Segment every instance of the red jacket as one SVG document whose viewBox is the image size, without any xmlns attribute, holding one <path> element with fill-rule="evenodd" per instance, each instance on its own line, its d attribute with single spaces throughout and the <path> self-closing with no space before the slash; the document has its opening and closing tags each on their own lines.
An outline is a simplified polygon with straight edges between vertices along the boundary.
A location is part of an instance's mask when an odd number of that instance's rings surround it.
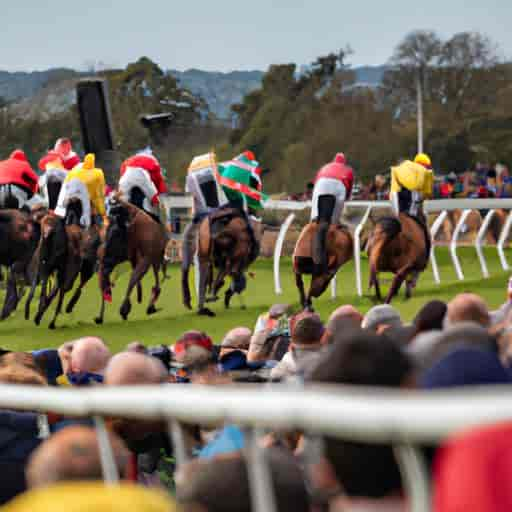
<svg viewBox="0 0 512 512">
<path fill-rule="evenodd" d="M 7 160 L 0 161 L 0 185 L 10 184 L 19 186 L 23 188 L 32 195 L 36 193 L 38 189 L 38 176 L 32 169 L 23 151 L 19 150 L 15 150 Z"/>
<path fill-rule="evenodd" d="M 323 166 L 318 172 L 315 179 L 315 183 L 319 178 L 329 178 L 341 181 L 344 185 L 347 191 L 347 199 L 351 198 L 350 197 L 354 180 L 354 174 L 352 168 L 346 165 L 335 162 L 331 162 Z"/>
<path fill-rule="evenodd" d="M 128 167 L 142 168 L 148 172 L 159 194 L 167 192 L 167 187 L 162 175 L 160 164 L 159 164 L 157 159 L 151 155 L 147 154 L 137 154 L 125 160 L 121 165 L 120 174 L 122 176 Z"/>
</svg>

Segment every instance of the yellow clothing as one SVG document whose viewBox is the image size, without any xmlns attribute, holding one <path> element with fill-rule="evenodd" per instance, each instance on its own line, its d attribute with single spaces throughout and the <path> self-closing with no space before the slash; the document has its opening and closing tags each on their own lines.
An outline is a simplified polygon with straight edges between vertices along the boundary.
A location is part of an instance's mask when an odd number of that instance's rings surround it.
<svg viewBox="0 0 512 512">
<path fill-rule="evenodd" d="M 147 489 L 141 486 L 125 483 L 118 485 L 105 485 L 100 482 L 74 482 L 70 481 L 28 491 L 20 495 L 1 509 L 6 512 L 87 512 L 91 511 L 98 512 L 126 512 L 130 511 L 149 512 L 173 512 L 178 509 L 171 499 L 161 491 Z"/>
<path fill-rule="evenodd" d="M 426 197 L 430 197 L 433 192 L 433 184 L 434 178 L 433 171 L 424 167 L 424 166 L 411 161 L 406 161 L 398 166 L 391 167 L 391 192 L 393 193 L 401 191 L 402 187 L 411 191 L 420 192 Z"/>
<path fill-rule="evenodd" d="M 93 154 L 87 154 L 83 163 L 76 167 L 68 173 L 65 179 L 65 183 L 75 178 L 76 178 L 83 182 L 87 189 L 89 194 L 89 198 L 93 206 L 96 213 L 102 216 L 105 216 L 105 199 L 104 195 L 105 187 L 105 180 L 103 172 L 101 169 L 95 167 L 95 159 Z"/>
</svg>

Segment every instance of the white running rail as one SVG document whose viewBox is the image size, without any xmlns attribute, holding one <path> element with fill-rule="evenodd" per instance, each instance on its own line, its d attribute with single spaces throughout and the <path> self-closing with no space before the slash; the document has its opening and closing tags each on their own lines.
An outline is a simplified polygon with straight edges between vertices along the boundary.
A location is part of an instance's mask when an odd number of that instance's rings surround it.
<svg viewBox="0 0 512 512">
<path fill-rule="evenodd" d="M 505 245 L 512 228 L 512 199 L 448 199 L 425 201 L 424 207 L 425 212 L 438 214 L 431 227 L 430 231 L 433 242 L 430 259 L 435 283 L 440 284 L 441 280 L 435 252 L 435 240 L 450 211 L 461 210 L 462 214 L 458 221 L 449 244 L 451 258 L 458 279 L 464 281 L 465 277 L 457 251 L 459 238 L 464 229 L 465 222 L 472 211 L 487 210 L 475 240 L 474 245 L 480 265 L 483 278 L 488 278 L 490 274 L 483 250 L 484 239 L 497 209 L 510 210 L 496 246 L 502 268 L 506 271 L 510 269 L 505 253 Z M 311 208 L 311 201 L 267 200 L 264 205 L 265 209 L 291 212 L 281 226 L 274 250 L 274 260 L 273 264 L 275 293 L 279 295 L 283 293 L 280 275 L 280 261 L 283 247 L 286 236 L 295 219 L 296 213 Z M 355 283 L 358 296 L 363 296 L 363 284 L 361 264 L 361 234 L 369 219 L 370 213 L 374 211 L 391 209 L 390 201 L 356 201 L 345 202 L 345 209 L 356 209 L 363 210 L 364 214 L 354 230 L 354 249 Z M 190 196 L 167 196 L 163 201 L 166 208 L 186 208 L 192 206 L 192 200 Z M 331 281 L 331 297 L 335 299 L 337 290 L 336 277 Z"/>
<path fill-rule="evenodd" d="M 257 453 L 256 441 L 264 428 L 284 430 L 301 430 L 313 435 L 334 437 L 349 441 L 370 443 L 389 443 L 395 445 L 397 458 L 402 471 L 405 489 L 410 498 L 413 512 L 429 510 L 428 495 L 429 484 L 427 471 L 417 444 L 435 445 L 454 433 L 464 429 L 512 419 L 512 392 L 509 386 L 489 386 L 485 388 L 431 392 L 389 390 L 344 386 L 323 386 L 299 387 L 282 385 L 256 386 L 205 386 L 172 384 L 163 386 L 110 388 L 100 387 L 77 390 L 11 385 L 0 385 L 0 409 L 7 409 L 57 413 L 72 416 L 94 417 L 100 441 L 101 459 L 105 476 L 112 485 L 117 482 L 117 473 L 101 417 L 122 417 L 165 420 L 170 424 L 171 437 L 182 464 L 185 458 L 180 422 L 210 425 L 221 425 L 228 421 L 246 428 L 250 463 L 257 466 L 249 471 L 252 491 L 260 494 L 253 497 L 257 512 L 273 511 L 270 485 L 260 485 L 270 477 L 263 457 Z"/>
</svg>

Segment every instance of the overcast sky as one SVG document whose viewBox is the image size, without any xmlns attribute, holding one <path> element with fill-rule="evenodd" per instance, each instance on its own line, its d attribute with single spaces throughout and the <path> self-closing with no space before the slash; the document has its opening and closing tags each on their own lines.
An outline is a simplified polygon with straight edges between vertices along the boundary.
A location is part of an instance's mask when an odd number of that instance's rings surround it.
<svg viewBox="0 0 512 512">
<path fill-rule="evenodd" d="M 512 0 L 430 0 L 422 3 L 411 0 L 252 0 L 79 0 L 6 0 L 1 2 L 0 70 L 39 70 L 59 66 L 84 68 L 86 62 L 101 61 L 110 66 L 122 66 L 145 54 L 164 67 L 182 70 L 194 67 L 207 70 L 266 69 L 270 63 L 295 62 L 299 64 L 309 63 L 317 57 L 349 44 L 354 51 L 350 61 L 355 65 L 385 63 L 396 45 L 407 32 L 416 29 L 434 29 L 444 38 L 461 31 L 476 30 L 488 35 L 499 45 L 503 57 L 512 58 Z"/>
</svg>

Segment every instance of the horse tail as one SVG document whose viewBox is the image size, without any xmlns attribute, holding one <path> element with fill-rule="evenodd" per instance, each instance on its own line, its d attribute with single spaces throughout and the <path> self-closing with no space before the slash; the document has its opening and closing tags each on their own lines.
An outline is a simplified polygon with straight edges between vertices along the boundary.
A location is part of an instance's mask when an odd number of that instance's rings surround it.
<svg viewBox="0 0 512 512">
<path fill-rule="evenodd" d="M 329 228 L 329 223 L 323 219 L 319 223 L 314 237 L 312 243 L 312 253 L 314 264 L 322 268 L 322 272 L 326 271 L 327 264 L 327 260 L 326 241 L 327 235 Z"/>
<path fill-rule="evenodd" d="M 376 225 L 369 244 L 370 289 L 376 279 L 379 259 L 385 246 L 399 235 L 402 230 L 401 222 L 395 217 L 384 217 L 377 220 Z"/>
<path fill-rule="evenodd" d="M 56 208 L 60 191 L 62 187 L 62 182 L 54 177 L 50 176 L 47 181 L 46 185 L 47 189 L 49 205 L 49 209 L 54 210 Z"/>
</svg>

